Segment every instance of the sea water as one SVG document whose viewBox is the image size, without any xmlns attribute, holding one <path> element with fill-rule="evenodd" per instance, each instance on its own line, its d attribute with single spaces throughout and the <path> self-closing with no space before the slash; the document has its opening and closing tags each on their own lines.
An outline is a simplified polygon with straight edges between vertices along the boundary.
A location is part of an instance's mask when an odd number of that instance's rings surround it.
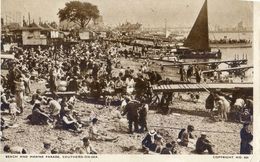
<svg viewBox="0 0 260 162">
<path fill-rule="evenodd" d="M 222 53 L 222 58 L 220 59 L 187 59 L 183 61 L 186 62 L 199 62 L 216 61 L 220 61 L 240 59 L 246 59 L 248 60 L 247 65 L 241 65 L 241 67 L 246 66 L 253 66 L 253 51 L 252 47 L 248 48 L 220 48 L 220 50 Z M 248 40 L 253 41 L 253 33 L 249 32 L 247 33 L 210 33 L 209 35 L 210 39 L 222 39 L 225 37 L 232 39 L 236 39 L 236 40 L 240 39 L 244 39 Z M 253 77 L 254 69 L 252 68 L 246 71 L 246 78 L 243 80 L 246 82 L 253 82 Z M 224 63 L 223 63 L 219 65 L 219 69 L 224 69 L 228 68 L 228 65 Z M 212 51 L 216 51 L 219 49 L 213 48 Z M 238 81 L 240 77 L 236 78 L 233 78 Z"/>
</svg>

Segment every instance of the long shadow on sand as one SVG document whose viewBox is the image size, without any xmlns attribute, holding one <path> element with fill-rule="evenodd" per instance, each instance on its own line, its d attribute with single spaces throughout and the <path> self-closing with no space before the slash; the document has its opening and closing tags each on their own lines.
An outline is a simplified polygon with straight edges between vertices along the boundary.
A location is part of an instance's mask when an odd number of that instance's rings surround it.
<svg viewBox="0 0 260 162">
<path fill-rule="evenodd" d="M 214 120 L 214 117 L 208 112 L 202 110 L 194 109 L 193 110 L 181 109 L 174 107 L 170 107 L 169 114 L 175 113 L 188 115 L 197 116 L 203 117 L 207 117 L 209 121 L 213 122 L 217 122 L 215 118 Z M 231 117 L 229 113 L 229 120 L 225 122 L 236 123 L 238 122 L 232 118 L 234 118 L 235 117 Z"/>
<path fill-rule="evenodd" d="M 204 117 L 209 117 L 211 116 L 210 113 L 202 110 L 194 109 L 186 110 L 188 109 L 182 109 L 174 107 L 170 107 L 169 110 L 169 114 L 175 113 L 189 115 Z"/>
</svg>

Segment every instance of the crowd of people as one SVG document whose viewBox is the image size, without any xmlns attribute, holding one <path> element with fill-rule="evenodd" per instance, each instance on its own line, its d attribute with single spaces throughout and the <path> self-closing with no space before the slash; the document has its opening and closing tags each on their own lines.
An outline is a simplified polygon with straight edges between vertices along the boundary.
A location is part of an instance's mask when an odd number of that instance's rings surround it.
<svg viewBox="0 0 260 162">
<path fill-rule="evenodd" d="M 244 44 L 242 43 L 246 44 L 247 42 L 247 44 L 251 43 L 251 41 L 247 39 L 232 39 L 228 38 L 230 39 L 225 38 L 225 39 L 214 40 L 210 40 L 210 43 L 215 44 Z"/>
<path fill-rule="evenodd" d="M 215 154 L 213 150 L 214 145 L 205 137 L 207 136 L 205 132 L 202 132 L 200 137 L 196 140 L 194 135 L 191 133 L 194 131 L 194 127 L 192 125 L 188 125 L 186 130 L 185 128 L 181 129 L 179 133 L 178 132 L 178 137 L 177 141 L 173 140 L 169 142 L 165 142 L 165 141 L 161 135 L 154 130 L 149 131 L 143 140 L 142 143 L 143 150 L 147 153 L 151 152 L 163 154 L 178 154 L 177 148 L 177 144 L 181 147 L 188 147 L 193 148 L 196 153 L 199 154 L 204 154 L 206 150 L 210 154 Z"/>
<path fill-rule="evenodd" d="M 216 116 L 221 120 L 226 120 L 224 121 L 232 120 L 237 121 L 241 123 L 252 123 L 253 121 L 253 100 L 252 96 L 241 95 L 237 95 L 233 94 L 233 96 L 228 96 L 220 92 L 215 91 L 211 91 L 205 102 L 205 108 L 210 111 L 212 116 Z"/>
<path fill-rule="evenodd" d="M 134 68 L 125 65 L 121 63 L 120 58 L 131 59 L 128 55 L 129 51 L 125 49 L 120 44 L 97 40 L 89 42 L 81 42 L 68 48 L 60 46 L 43 49 L 39 48 L 19 49 L 14 50 L 15 59 L 9 63 L 10 68 L 6 76 L 1 75 L 1 110 L 10 114 L 12 124 L 16 123 L 18 117 L 26 112 L 31 112 L 27 117 L 30 124 L 39 125 L 49 125 L 53 128 L 58 128 L 79 133 L 88 128 L 88 137 L 83 138 L 83 148 L 78 148 L 72 151 L 79 153 L 97 153 L 90 141 L 99 141 L 116 142 L 119 138 L 107 134 L 98 129 L 97 125 L 99 119 L 95 112 L 90 113 L 87 120 L 81 118 L 75 106 L 76 102 L 81 99 L 90 98 L 94 98 L 94 104 L 103 104 L 103 108 L 111 108 L 112 104 L 116 106 L 117 118 L 119 119 L 125 116 L 128 121 L 128 134 L 148 132 L 142 143 L 145 153 L 151 151 L 163 154 L 174 154 L 177 142 L 181 146 L 188 146 L 189 139 L 192 139 L 191 132 L 195 129 L 190 126 L 180 134 L 180 142 L 171 141 L 165 144 L 161 135 L 154 130 L 149 130 L 147 119 L 152 93 L 152 89 L 151 85 L 158 84 L 170 84 L 173 82 L 169 79 L 163 80 L 159 73 L 150 69 L 150 63 L 149 59 L 143 60 L 140 67 Z M 229 102 L 223 96 L 215 95 L 206 101 L 206 108 L 212 110 L 216 107 L 226 121 L 228 118 L 227 113 L 230 111 L 228 106 Z M 210 143 L 206 138 L 205 132 L 199 137 L 196 143 L 196 149 L 197 153 L 201 153 L 207 150 L 210 154 L 214 153 Z M 241 119 L 247 123 L 249 119 L 242 115 L 247 109 L 251 114 L 253 110 L 252 100 L 247 99 L 245 104 L 239 105 L 240 101 L 237 101 L 234 105 L 235 109 L 244 110 L 240 115 Z M 26 149 L 20 148 L 16 148 L 6 145 L 3 151 L 14 153 L 26 153 Z M 39 88 L 34 93 L 30 85 L 40 81 L 47 81 L 43 90 Z M 58 153 L 56 148 L 50 149 L 50 142 L 44 142 L 44 153 Z M 170 103 L 173 97 L 172 93 L 163 93 L 162 102 Z M 1 131 L 10 127 L 10 123 L 1 117 Z M 196 82 L 200 83 L 200 69 L 195 67 Z M 191 66 L 187 71 L 187 80 L 190 80 L 193 70 Z M 243 138 L 247 138 L 247 134 L 243 130 Z M 1 135 L 1 140 L 9 138 Z"/>
<path fill-rule="evenodd" d="M 188 66 L 181 66 L 180 69 L 179 73 L 180 75 L 180 81 L 184 81 L 191 82 L 191 77 L 194 76 L 195 76 L 196 82 L 197 83 L 201 83 L 202 81 L 202 77 L 203 79 L 201 68 L 200 70 L 199 66 L 196 66 L 190 65 Z"/>
</svg>

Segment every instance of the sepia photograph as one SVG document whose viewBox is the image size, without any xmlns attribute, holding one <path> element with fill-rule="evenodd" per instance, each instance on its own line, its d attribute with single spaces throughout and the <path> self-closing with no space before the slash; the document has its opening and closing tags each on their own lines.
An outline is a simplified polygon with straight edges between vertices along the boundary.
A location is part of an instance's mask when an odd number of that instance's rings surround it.
<svg viewBox="0 0 260 162">
<path fill-rule="evenodd" d="M 181 155 L 252 155 L 254 147 L 253 141 L 254 129 L 254 56 L 254 1 L 228 0 L 123 0 L 1 0 L 1 110 L 0 155 L 13 154 L 104 154 L 108 155 L 125 154 L 146 156 L 148 154 L 160 156 L 164 154 Z"/>
</svg>

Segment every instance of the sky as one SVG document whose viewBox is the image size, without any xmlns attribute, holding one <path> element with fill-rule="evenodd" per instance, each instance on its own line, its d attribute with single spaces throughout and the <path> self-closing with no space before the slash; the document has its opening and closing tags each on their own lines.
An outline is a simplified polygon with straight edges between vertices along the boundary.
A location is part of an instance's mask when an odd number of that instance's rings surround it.
<svg viewBox="0 0 260 162">
<path fill-rule="evenodd" d="M 142 24 L 146 27 L 163 27 L 165 23 L 165 18 L 167 21 L 167 26 L 172 27 L 188 27 L 192 26 L 205 0 L 81 0 L 86 1 L 98 6 L 100 13 L 103 17 L 105 25 L 114 26 L 127 21 L 134 23 L 138 22 Z M 208 0 L 208 14 L 210 27 L 214 27 L 216 25 L 223 27 L 232 27 L 236 26 L 238 22 L 243 21 L 245 26 L 253 26 L 253 3 L 244 1 L 234 0 Z M 28 12 L 30 12 L 31 18 L 38 22 L 40 16 L 42 21 L 59 21 L 57 14 L 58 10 L 65 7 L 65 3 L 71 0 L 1 0 L 1 15 L 4 19 L 6 13 L 14 13 L 19 12 L 28 20 Z"/>
</svg>

